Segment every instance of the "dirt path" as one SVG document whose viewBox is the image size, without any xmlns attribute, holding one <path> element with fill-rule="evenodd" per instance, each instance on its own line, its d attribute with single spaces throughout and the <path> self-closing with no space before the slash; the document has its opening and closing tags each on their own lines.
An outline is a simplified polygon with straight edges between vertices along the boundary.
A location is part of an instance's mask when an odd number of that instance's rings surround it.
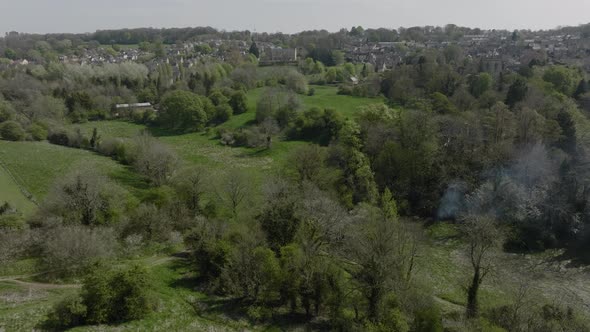
<svg viewBox="0 0 590 332">
<path fill-rule="evenodd" d="M 81 284 L 58 284 L 46 283 L 28 282 L 16 279 L 0 279 L 0 282 L 12 283 L 24 287 L 36 289 L 64 289 L 77 288 L 81 288 Z"/>
<path fill-rule="evenodd" d="M 463 312 L 465 309 L 465 307 L 461 305 L 454 303 L 444 299 L 437 296 L 434 296 L 434 300 L 445 308 L 446 308 L 448 312 Z"/>
<path fill-rule="evenodd" d="M 36 289 L 66 289 L 81 288 L 82 284 L 65 284 L 45 283 L 24 281 L 21 279 L 27 279 L 38 276 L 48 273 L 48 272 L 43 272 L 26 275 L 8 276 L 0 277 L 0 282 L 10 283 L 25 287 Z M 185 253 L 181 252 L 173 256 L 157 257 L 148 257 L 141 260 L 148 267 L 153 267 L 165 264 L 169 262 L 177 259 L 181 259 L 177 256 Z"/>
</svg>

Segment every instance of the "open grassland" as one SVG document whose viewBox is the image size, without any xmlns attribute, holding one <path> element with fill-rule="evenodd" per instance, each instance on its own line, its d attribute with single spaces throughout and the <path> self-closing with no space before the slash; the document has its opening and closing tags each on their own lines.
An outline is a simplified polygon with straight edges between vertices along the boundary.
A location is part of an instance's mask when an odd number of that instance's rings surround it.
<svg viewBox="0 0 590 332">
<path fill-rule="evenodd" d="M 8 202 L 10 205 L 15 207 L 25 215 L 29 215 L 36 209 L 34 203 L 25 196 L 16 182 L 12 177 L 5 169 L 0 166 L 0 204 L 3 204 L 3 202 Z"/>
<path fill-rule="evenodd" d="M 234 130 L 254 123 L 256 108 L 256 103 L 264 88 L 251 90 L 248 94 L 248 112 L 234 116 L 228 121 L 205 132 L 181 134 L 177 133 L 170 133 L 163 130 L 151 128 L 152 134 L 175 149 L 182 159 L 189 164 L 199 164 L 209 166 L 213 169 L 226 169 L 230 167 L 235 167 L 249 169 L 260 177 L 272 169 L 283 165 L 291 151 L 296 147 L 308 143 L 297 141 L 286 141 L 279 138 L 275 140 L 270 150 L 239 147 L 234 148 L 221 145 L 217 136 L 217 130 L 225 128 Z M 359 107 L 382 102 L 381 99 L 364 98 L 338 95 L 337 88 L 328 86 L 313 86 L 316 92 L 314 96 L 301 96 L 305 108 L 316 107 L 325 108 L 332 107 L 348 117 L 354 116 Z M 98 121 L 73 126 L 81 128 L 86 135 L 90 136 L 94 127 L 102 138 L 113 137 L 130 138 L 146 128 L 145 126 L 121 121 Z"/>
<path fill-rule="evenodd" d="M 314 96 L 300 96 L 302 102 L 305 108 L 317 107 L 322 109 L 331 108 L 336 110 L 341 113 L 344 117 L 353 118 L 360 107 L 373 104 L 379 104 L 384 102 L 384 98 L 370 98 L 342 95 L 338 95 L 338 88 L 333 86 L 319 86 L 313 85 L 309 87 L 315 90 Z M 255 111 L 257 101 L 265 88 L 258 88 L 248 92 L 249 111 Z M 255 118 L 252 116 L 251 121 Z"/>
<path fill-rule="evenodd" d="M 0 141 L 0 158 L 12 173 L 20 180 L 22 185 L 39 201 L 43 199 L 56 179 L 75 169 L 83 169 L 92 167 L 114 179 L 125 188 L 136 194 L 145 188 L 144 181 L 127 167 L 120 164 L 113 160 L 88 151 L 55 145 L 45 142 L 14 142 Z M 4 187 L 0 187 L 1 195 L 7 195 Z"/>
</svg>

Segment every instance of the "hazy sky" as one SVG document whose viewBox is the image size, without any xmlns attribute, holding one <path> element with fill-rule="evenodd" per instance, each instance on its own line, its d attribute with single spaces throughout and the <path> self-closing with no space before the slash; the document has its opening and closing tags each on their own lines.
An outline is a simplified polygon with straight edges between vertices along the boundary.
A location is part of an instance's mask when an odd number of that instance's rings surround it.
<svg viewBox="0 0 590 332">
<path fill-rule="evenodd" d="M 280 31 L 289 33 L 312 29 L 324 29 L 336 31 L 343 27 L 349 28 L 353 26 L 397 28 L 401 26 L 442 25 L 449 23 L 470 27 L 514 29 L 518 28 L 547 29 L 562 25 L 576 25 L 590 22 L 590 0 L 251 0 L 82 0 L 0 0 L 0 33 L 12 31 L 44 33 L 51 32 L 92 32 L 98 29 L 134 27 L 168 27 L 211 26 L 219 29 L 275 32 Z"/>
</svg>

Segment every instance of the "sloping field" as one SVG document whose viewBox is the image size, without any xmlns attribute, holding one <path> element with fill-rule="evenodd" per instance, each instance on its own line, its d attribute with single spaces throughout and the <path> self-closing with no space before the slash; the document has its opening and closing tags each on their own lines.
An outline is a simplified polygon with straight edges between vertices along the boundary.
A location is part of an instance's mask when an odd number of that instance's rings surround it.
<svg viewBox="0 0 590 332">
<path fill-rule="evenodd" d="M 89 151 L 54 145 L 47 142 L 14 142 L 0 141 L 0 158 L 13 175 L 20 180 L 20 184 L 34 196 L 37 201 L 41 201 L 49 191 L 52 184 L 58 178 L 77 168 L 83 168 L 94 167 L 129 189 L 133 190 L 137 181 L 137 176 L 126 167 L 109 158 L 98 155 Z M 7 196 L 12 196 L 9 187 L 0 186 L 0 195 Z"/>
<path fill-rule="evenodd" d="M 22 212 L 25 215 L 30 215 L 35 209 L 36 205 L 26 197 L 17 183 L 7 171 L 0 164 L 0 204 L 3 204 L 3 202 L 8 202 L 12 206 L 16 207 L 18 211 Z"/>
</svg>

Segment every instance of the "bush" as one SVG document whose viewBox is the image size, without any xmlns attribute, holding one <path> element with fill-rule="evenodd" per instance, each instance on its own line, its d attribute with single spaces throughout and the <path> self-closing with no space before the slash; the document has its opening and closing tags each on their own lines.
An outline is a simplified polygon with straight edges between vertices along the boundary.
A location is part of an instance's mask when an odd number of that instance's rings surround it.
<svg viewBox="0 0 590 332">
<path fill-rule="evenodd" d="M 233 111 L 229 104 L 221 104 L 217 106 L 216 107 L 216 111 L 215 122 L 220 123 L 226 122 L 226 121 L 230 119 L 233 114 Z"/>
<path fill-rule="evenodd" d="M 170 233 L 173 229 L 173 226 L 169 216 L 161 209 L 152 204 L 153 205 L 141 205 L 129 219 L 129 220 L 123 227 L 122 235 L 125 237 L 133 235 L 139 235 L 145 240 L 157 242 L 163 242 L 167 240 Z"/>
<path fill-rule="evenodd" d="M 240 114 L 244 113 L 248 111 L 247 100 L 247 95 L 242 91 L 235 91 L 230 98 L 229 103 L 232 109 L 234 114 Z"/>
<path fill-rule="evenodd" d="M 296 71 L 291 71 L 287 73 L 285 78 L 285 82 L 288 88 L 293 91 L 299 94 L 308 94 L 308 84 L 305 76 L 300 73 Z"/>
<path fill-rule="evenodd" d="M 82 275 L 92 263 L 100 259 L 112 257 L 117 244 L 116 238 L 112 229 L 105 229 L 101 228 L 91 229 L 81 226 L 70 226 L 66 227 L 58 227 L 48 232 L 45 239 L 41 245 L 42 255 L 40 262 L 40 270 L 50 272 L 46 275 L 50 278 L 62 278 Z"/>
<path fill-rule="evenodd" d="M 29 133 L 30 133 L 33 140 L 37 141 L 41 141 L 47 139 L 48 135 L 48 133 L 47 129 L 42 126 L 38 124 L 32 124 L 28 129 Z"/>
<path fill-rule="evenodd" d="M 47 138 L 50 143 L 63 146 L 69 146 L 69 137 L 68 132 L 64 129 L 60 128 L 58 129 L 53 129 L 49 131 L 48 136 Z"/>
<path fill-rule="evenodd" d="M 151 302 L 148 292 L 150 284 L 148 273 L 144 268 L 137 266 L 130 268 L 116 271 L 99 265 L 85 278 L 81 294 L 67 298 L 56 305 L 45 323 L 45 328 L 64 329 L 85 324 L 98 324 L 119 323 L 144 318 L 151 310 Z"/>
<path fill-rule="evenodd" d="M 133 142 L 133 165 L 136 171 L 146 177 L 157 186 L 164 184 L 173 173 L 177 165 L 178 158 L 173 150 L 148 134 L 145 133 L 136 137 Z"/>
<path fill-rule="evenodd" d="M 103 155 L 111 157 L 118 161 L 123 162 L 121 163 L 129 164 L 131 160 L 129 160 L 126 152 L 127 150 L 127 146 L 124 141 L 118 138 L 106 138 L 101 140 L 97 147 L 97 152 Z"/>
<path fill-rule="evenodd" d="M 440 312 L 437 307 L 433 306 L 431 307 L 423 308 L 417 311 L 414 315 L 414 319 L 412 331 L 419 332 L 443 332 L 442 317 Z"/>
<path fill-rule="evenodd" d="M 338 91 L 337 94 L 340 95 L 353 95 L 353 87 L 349 85 L 341 85 L 338 87 Z"/>
<path fill-rule="evenodd" d="M 74 295 L 68 297 L 57 304 L 49 314 L 47 320 L 44 325 L 45 329 L 50 329 L 61 330 L 81 325 L 84 323 L 87 312 L 87 308 L 82 299 L 79 295 Z"/>
<path fill-rule="evenodd" d="M 12 213 L 10 214 L 0 214 L 0 232 L 10 230 L 21 230 L 25 228 L 25 224 L 21 214 L 19 213 Z"/>
<path fill-rule="evenodd" d="M 25 132 L 22 127 L 18 122 L 14 121 L 7 121 L 0 124 L 0 137 L 6 140 L 15 141 L 22 141 L 25 137 Z"/>
<path fill-rule="evenodd" d="M 208 98 L 186 91 L 179 90 L 169 93 L 163 97 L 160 104 L 159 121 L 165 126 L 174 130 L 201 130 L 207 122 L 211 119 L 210 109 L 212 105 Z"/>
<path fill-rule="evenodd" d="M 86 166 L 72 172 L 57 180 L 42 203 L 39 215 L 41 226 L 44 220 L 53 217 L 60 219 L 61 224 L 93 226 L 106 225 L 116 223 L 121 217 L 127 206 L 127 192 L 113 183 L 106 177 L 93 170 L 90 166 Z"/>
</svg>

